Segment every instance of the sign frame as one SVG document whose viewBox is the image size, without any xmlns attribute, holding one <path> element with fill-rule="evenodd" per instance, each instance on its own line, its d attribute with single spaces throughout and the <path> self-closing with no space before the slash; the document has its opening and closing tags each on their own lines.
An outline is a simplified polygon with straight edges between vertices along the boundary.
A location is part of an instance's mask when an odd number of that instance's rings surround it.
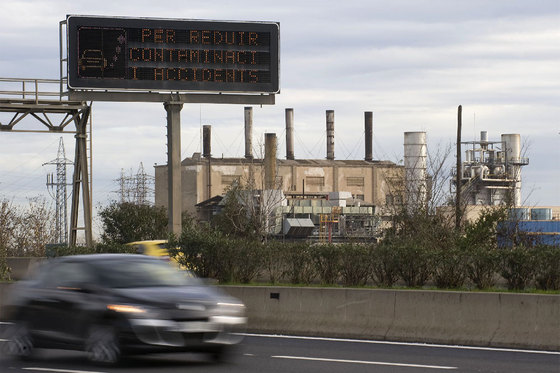
<svg viewBox="0 0 560 373">
<path fill-rule="evenodd" d="M 67 31 L 67 83 L 70 96 L 83 96 L 79 93 L 100 91 L 113 94 L 112 101 L 119 90 L 131 93 L 149 93 L 170 92 L 200 94 L 205 93 L 224 94 L 228 96 L 239 96 L 238 94 L 255 94 L 272 96 L 280 92 L 280 55 L 279 22 L 222 21 L 177 19 L 112 17 L 69 15 L 66 19 Z M 151 30 L 175 30 L 197 33 L 199 40 L 210 41 L 204 45 L 195 45 L 193 48 L 208 55 L 208 51 L 225 51 L 226 55 L 237 56 L 238 60 L 232 62 L 232 69 L 228 71 L 228 75 L 220 68 L 228 66 L 205 64 L 200 62 L 190 69 L 191 79 L 186 78 L 182 80 L 177 79 L 178 67 L 171 62 L 160 64 L 156 67 L 150 67 L 157 71 L 167 71 L 167 78 L 172 71 L 171 79 L 165 79 L 161 74 L 161 80 L 147 80 L 131 79 L 129 64 L 135 64 L 129 58 L 134 55 L 129 48 L 128 32 L 123 31 L 126 38 L 124 42 L 124 66 L 126 77 L 80 77 L 79 66 L 83 58 L 79 58 L 79 30 L 90 31 L 134 30 L 141 29 L 147 36 Z M 221 45 L 215 44 L 207 36 L 213 32 L 219 36 L 230 32 L 232 41 L 235 32 L 238 39 L 238 44 Z M 102 62 L 106 67 L 107 61 L 102 55 L 89 57 L 86 61 L 102 71 Z M 264 71 L 270 74 L 270 81 L 258 82 L 257 71 Z M 258 52 L 269 58 L 266 64 L 256 63 L 254 57 Z M 267 45 L 258 45 L 257 40 L 262 35 L 270 35 Z M 153 35 L 151 42 L 146 42 L 146 50 L 152 50 L 155 46 Z M 244 69 L 243 63 L 252 64 L 255 70 Z M 163 42 L 161 37 L 159 46 L 176 45 Z M 215 74 L 215 80 L 211 81 L 206 78 Z M 184 74 L 189 68 L 181 68 Z M 186 43 L 176 44 L 184 47 Z M 218 66 L 214 71 L 209 68 Z M 166 52 L 173 49 L 161 49 Z M 206 39 L 201 38 L 205 32 Z M 249 40 L 249 32 L 253 38 Z M 146 60 L 141 60 L 140 65 Z"/>
</svg>

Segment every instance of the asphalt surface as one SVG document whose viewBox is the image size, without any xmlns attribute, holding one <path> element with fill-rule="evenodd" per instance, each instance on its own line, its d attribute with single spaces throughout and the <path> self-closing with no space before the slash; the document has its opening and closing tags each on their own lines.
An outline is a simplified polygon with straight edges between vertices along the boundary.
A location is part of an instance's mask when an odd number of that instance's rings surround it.
<svg viewBox="0 0 560 373">
<path fill-rule="evenodd" d="M 122 365 L 115 367 L 107 367 L 92 365 L 85 359 L 85 355 L 79 352 L 56 350 L 40 350 L 30 361 L 22 361 L 11 359 L 5 356 L 0 356 L 0 373 L 38 372 L 81 373 L 121 373 L 128 372 L 155 373 L 236 372 L 272 372 L 285 373 L 289 372 L 322 373 L 336 372 L 417 373 L 457 372 L 520 373 L 560 373 L 560 352 L 552 352 L 508 349 L 479 348 L 455 346 L 381 342 L 377 341 L 262 335 L 253 335 L 249 334 L 235 352 L 231 362 L 225 363 L 213 363 L 207 356 L 200 354 L 181 354 L 147 355 L 127 359 Z"/>
</svg>

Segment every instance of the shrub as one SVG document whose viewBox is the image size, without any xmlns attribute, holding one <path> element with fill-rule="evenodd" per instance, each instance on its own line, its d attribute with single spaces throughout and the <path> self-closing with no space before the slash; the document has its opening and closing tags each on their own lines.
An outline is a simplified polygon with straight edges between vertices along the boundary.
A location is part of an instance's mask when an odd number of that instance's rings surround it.
<svg viewBox="0 0 560 373">
<path fill-rule="evenodd" d="M 370 275 L 372 266 L 371 261 L 371 246 L 363 244 L 350 243 L 339 245 L 338 249 L 340 250 L 340 268 L 343 284 L 346 286 L 362 286 L 366 284 Z"/>
<path fill-rule="evenodd" d="M 535 279 L 537 288 L 544 290 L 560 290 L 560 247 L 558 246 L 541 245 L 535 248 L 535 259 L 536 263 L 535 268 Z"/>
<path fill-rule="evenodd" d="M 167 236 L 167 229 L 168 221 L 166 209 L 161 207 L 123 202 L 124 203 L 112 202 L 110 205 L 102 209 L 99 214 L 103 227 L 103 232 L 101 236 L 104 243 L 111 243 L 124 244 L 129 242 L 153 239 L 159 239 Z"/>
<path fill-rule="evenodd" d="M 274 284 L 283 280 L 288 272 L 288 256 L 290 252 L 289 246 L 294 244 L 288 243 L 283 243 L 279 241 L 268 241 L 263 247 L 263 268 L 268 275 L 269 281 Z"/>
<path fill-rule="evenodd" d="M 10 281 L 11 279 L 11 267 L 9 267 L 7 262 L 6 257 L 7 250 L 0 244 L 0 281 Z"/>
<path fill-rule="evenodd" d="M 341 262 L 341 249 L 335 244 L 319 244 L 311 246 L 311 254 L 314 266 L 320 280 L 322 284 L 329 285 L 336 284 L 340 276 Z"/>
<path fill-rule="evenodd" d="M 379 244 L 373 245 L 371 251 L 371 262 L 372 280 L 376 285 L 390 287 L 394 285 L 398 279 L 397 260 L 395 250 L 387 243 L 383 242 Z"/>
<path fill-rule="evenodd" d="M 467 278 L 479 289 L 486 289 L 494 286 L 497 280 L 497 272 L 499 265 L 499 251 L 495 248 L 482 246 L 474 246 L 467 249 L 465 260 L 465 267 Z"/>
<path fill-rule="evenodd" d="M 286 274 L 291 284 L 310 284 L 316 276 L 316 269 L 312 257 L 310 244 L 305 243 L 289 243 L 284 245 L 286 269 Z"/>
<path fill-rule="evenodd" d="M 206 226 L 198 226 L 194 225 L 185 225 L 180 237 L 171 237 L 169 241 L 169 253 L 182 265 L 192 269 L 198 276 L 205 278 L 215 277 L 217 272 L 216 267 L 217 258 L 216 247 L 218 246 L 217 241 L 222 238 L 219 232 L 215 232 Z"/>
<path fill-rule="evenodd" d="M 524 290 L 534 277 L 536 260 L 535 261 L 534 249 L 522 245 L 500 249 L 500 265 L 499 270 L 503 278 L 507 281 L 508 289 L 513 290 Z"/>
<path fill-rule="evenodd" d="M 440 248 L 435 252 L 434 261 L 433 275 L 435 283 L 438 288 L 459 288 L 464 284 L 466 277 L 466 267 L 465 263 L 466 257 L 465 252 L 455 245 L 451 245 L 444 248 Z"/>
<path fill-rule="evenodd" d="M 399 242 L 394 246 L 396 257 L 396 269 L 407 286 L 412 287 L 422 287 L 430 279 L 433 265 L 433 252 L 422 245 L 410 239 L 406 239 Z"/>
<path fill-rule="evenodd" d="M 46 249 L 46 257 L 54 257 L 74 255 L 82 255 L 102 253 L 127 253 L 132 254 L 137 253 L 133 247 L 114 243 L 115 244 L 98 244 L 92 247 L 78 246 L 49 245 Z"/>
<path fill-rule="evenodd" d="M 234 263 L 234 275 L 233 279 L 235 282 L 248 283 L 258 276 L 264 264 L 264 244 L 260 242 L 246 239 L 237 239 L 233 240 L 229 240 L 231 249 L 227 254 L 231 255 Z"/>
<path fill-rule="evenodd" d="M 494 286 L 496 282 L 500 259 L 496 239 L 498 222 L 503 221 L 506 216 L 506 209 L 493 209 L 483 211 L 475 222 L 467 225 L 463 236 L 457 240 L 457 244 L 461 250 L 465 253 L 465 264 L 466 274 L 469 280 L 479 289 L 485 289 Z"/>
</svg>

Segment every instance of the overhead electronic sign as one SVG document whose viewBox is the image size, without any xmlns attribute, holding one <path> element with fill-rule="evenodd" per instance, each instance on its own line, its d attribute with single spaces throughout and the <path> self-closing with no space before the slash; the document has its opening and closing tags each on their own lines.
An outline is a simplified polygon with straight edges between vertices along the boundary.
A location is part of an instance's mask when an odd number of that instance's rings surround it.
<svg viewBox="0 0 560 373">
<path fill-rule="evenodd" d="M 85 16 L 67 16 L 68 50 L 68 85 L 70 89 L 139 90 L 270 93 L 277 93 L 279 89 L 279 24 L 272 22 L 237 22 L 136 18 L 95 17 Z"/>
</svg>

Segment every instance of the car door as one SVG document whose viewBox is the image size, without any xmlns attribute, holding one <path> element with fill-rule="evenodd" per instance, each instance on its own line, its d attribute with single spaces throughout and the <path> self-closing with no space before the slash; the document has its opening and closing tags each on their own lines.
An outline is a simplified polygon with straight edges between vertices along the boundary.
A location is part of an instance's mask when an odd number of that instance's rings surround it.
<svg viewBox="0 0 560 373">
<path fill-rule="evenodd" d="M 50 270 L 44 281 L 43 295 L 39 300 L 38 308 L 42 311 L 36 322 L 37 327 L 45 337 L 64 343 L 78 343 L 80 339 L 81 327 L 91 304 L 91 294 L 84 289 L 85 285 L 93 283 L 94 278 L 90 268 L 87 264 L 78 262 L 61 262 Z"/>
</svg>

